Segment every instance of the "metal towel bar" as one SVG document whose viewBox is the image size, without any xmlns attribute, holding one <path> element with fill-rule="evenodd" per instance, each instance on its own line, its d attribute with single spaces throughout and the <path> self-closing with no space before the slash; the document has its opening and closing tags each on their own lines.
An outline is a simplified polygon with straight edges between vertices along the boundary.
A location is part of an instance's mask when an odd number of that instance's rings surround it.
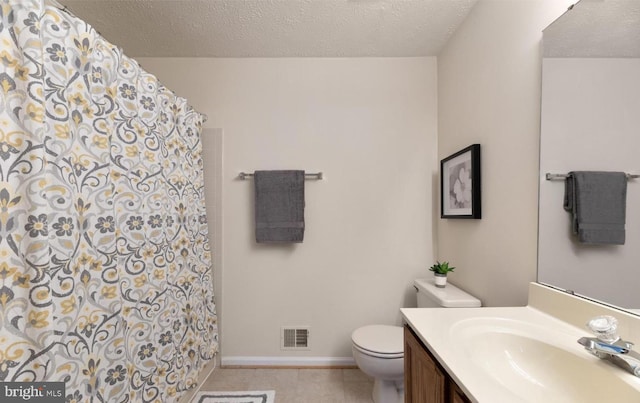
<svg viewBox="0 0 640 403">
<path fill-rule="evenodd" d="M 569 177 L 569 174 L 560 174 L 546 173 L 546 180 L 564 180 Z M 636 174 L 625 173 L 628 180 L 633 179 L 640 178 L 640 175 Z"/>
<path fill-rule="evenodd" d="M 305 179 L 310 179 L 321 180 L 323 179 L 323 175 L 322 171 L 317 173 L 305 173 Z M 239 172 L 238 177 L 240 180 L 244 180 L 252 178 L 255 175 L 252 173 Z"/>
</svg>

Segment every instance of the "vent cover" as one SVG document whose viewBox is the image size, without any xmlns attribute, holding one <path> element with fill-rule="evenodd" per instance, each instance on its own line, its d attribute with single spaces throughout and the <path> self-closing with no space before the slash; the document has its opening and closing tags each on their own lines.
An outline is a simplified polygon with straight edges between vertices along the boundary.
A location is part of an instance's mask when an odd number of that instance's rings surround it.
<svg viewBox="0 0 640 403">
<path fill-rule="evenodd" d="M 303 327 L 298 326 L 296 327 L 281 327 L 281 350 L 309 350 L 310 348 L 309 342 L 310 330 L 309 326 Z"/>
</svg>

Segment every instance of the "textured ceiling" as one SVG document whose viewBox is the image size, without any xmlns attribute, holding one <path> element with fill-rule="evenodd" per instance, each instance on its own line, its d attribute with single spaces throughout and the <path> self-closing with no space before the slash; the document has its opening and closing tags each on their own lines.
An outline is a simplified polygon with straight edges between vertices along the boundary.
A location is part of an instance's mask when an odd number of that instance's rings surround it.
<svg viewBox="0 0 640 403">
<path fill-rule="evenodd" d="M 125 53 L 134 57 L 372 57 L 435 56 L 466 16 L 477 0 L 207 0 L 58 0 L 76 15 L 89 23 L 111 42 L 123 48 Z"/>
<path fill-rule="evenodd" d="M 640 57 L 640 0 L 581 0 L 548 27 L 544 31 L 544 39 L 543 44 L 545 57 Z"/>
</svg>

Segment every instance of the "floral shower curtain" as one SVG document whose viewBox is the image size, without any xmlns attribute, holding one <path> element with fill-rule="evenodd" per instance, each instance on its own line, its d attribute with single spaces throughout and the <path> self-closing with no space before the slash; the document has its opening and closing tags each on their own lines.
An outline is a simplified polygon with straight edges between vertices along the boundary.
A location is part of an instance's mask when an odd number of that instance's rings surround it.
<svg viewBox="0 0 640 403">
<path fill-rule="evenodd" d="M 60 10 L 58 5 L 48 0 L 0 0 L 0 381 L 65 381 L 68 402 L 176 402 L 195 382 L 200 371 L 217 353 L 218 341 L 204 195 L 200 135 L 203 117 L 81 20 Z"/>
</svg>

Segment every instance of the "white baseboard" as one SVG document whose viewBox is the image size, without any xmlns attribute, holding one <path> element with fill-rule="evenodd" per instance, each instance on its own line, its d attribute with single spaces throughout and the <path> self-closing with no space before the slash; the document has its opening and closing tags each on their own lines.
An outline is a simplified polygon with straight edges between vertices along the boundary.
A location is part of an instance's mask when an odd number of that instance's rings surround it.
<svg viewBox="0 0 640 403">
<path fill-rule="evenodd" d="M 277 357 L 279 356 L 269 357 L 232 356 L 230 357 L 221 357 L 221 367 L 295 367 L 299 368 L 316 367 L 356 367 L 353 357 Z"/>
</svg>

